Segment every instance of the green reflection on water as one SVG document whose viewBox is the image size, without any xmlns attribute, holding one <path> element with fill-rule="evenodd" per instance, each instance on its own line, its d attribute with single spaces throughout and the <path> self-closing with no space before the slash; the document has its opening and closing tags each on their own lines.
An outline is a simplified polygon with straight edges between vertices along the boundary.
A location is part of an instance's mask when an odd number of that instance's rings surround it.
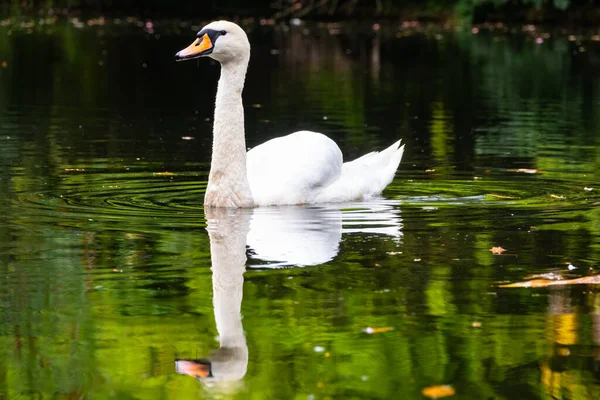
<svg viewBox="0 0 600 400">
<path fill-rule="evenodd" d="M 261 243 L 248 236 L 248 270 L 243 276 L 242 320 L 236 321 L 236 304 L 223 303 L 236 330 L 241 322 L 248 353 L 247 370 L 241 382 L 220 385 L 176 374 L 174 360 L 223 357 L 223 332 L 219 331 L 218 290 L 214 290 L 216 238 L 208 235 L 201 203 L 208 166 L 213 98 L 218 70 L 209 63 L 173 64 L 172 53 L 193 36 L 191 27 L 157 23 L 153 35 L 131 25 L 77 29 L 69 24 L 30 28 L 0 27 L 0 53 L 7 62 L 0 75 L 0 193 L 0 398 L 362 398 L 420 398 L 423 387 L 451 383 L 460 398 L 598 398 L 599 301 L 595 288 L 500 289 L 497 284 L 551 271 L 578 276 L 596 272 L 600 255 L 598 44 L 558 36 L 539 45 L 524 35 L 479 35 L 451 32 L 400 32 L 385 26 L 380 35 L 352 25 L 333 35 L 326 29 L 306 27 L 289 32 L 256 30 L 251 37 L 254 51 L 245 92 L 248 141 L 251 146 L 293 129 L 308 128 L 326 132 L 338 141 L 348 158 L 382 147 L 402 136 L 407 145 L 406 157 L 384 200 L 295 213 L 281 210 L 247 216 L 255 223 L 246 229 L 267 234 L 277 226 L 283 228 Z M 238 215 L 224 239 L 244 241 Z M 312 255 L 316 265 L 302 267 L 290 255 Z M 393 329 L 371 335 L 363 331 L 368 327 Z M 276 259 L 296 268 L 271 269 Z M 501 257 L 489 251 L 495 245 L 507 249 Z M 300 238 L 312 238 L 304 251 Z M 579 268 L 568 272 L 565 262 Z"/>
</svg>

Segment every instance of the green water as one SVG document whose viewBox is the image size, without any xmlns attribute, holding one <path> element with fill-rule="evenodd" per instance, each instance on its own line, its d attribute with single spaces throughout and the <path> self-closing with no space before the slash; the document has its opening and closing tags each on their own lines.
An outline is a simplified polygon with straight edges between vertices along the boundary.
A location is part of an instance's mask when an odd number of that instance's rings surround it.
<svg viewBox="0 0 600 400">
<path fill-rule="evenodd" d="M 174 63 L 173 54 L 190 43 L 200 26 L 156 21 L 150 33 L 142 21 L 110 21 L 89 27 L 87 23 L 31 24 L 6 20 L 0 28 L 0 129 L 0 399 L 180 399 L 201 398 L 308 399 L 419 399 L 427 386 L 451 385 L 457 399 L 600 399 L 600 291 L 594 286 L 567 286 L 538 289 L 500 288 L 500 284 L 524 281 L 529 275 L 554 272 L 570 279 L 600 273 L 600 43 L 587 34 L 553 32 L 537 45 L 544 31 L 530 33 L 482 30 L 476 34 L 436 28 L 401 30 L 391 24 L 374 33 L 370 26 L 305 26 L 290 28 L 255 28 L 250 36 L 254 49 L 244 94 L 248 147 L 298 129 L 318 130 L 336 139 L 348 160 L 403 138 L 407 151 L 396 178 L 380 199 L 363 203 L 304 208 L 289 207 L 205 213 L 202 202 L 210 161 L 211 121 L 219 67 L 209 61 Z M 212 377 L 198 379 L 177 372 L 175 360 L 199 360 Z M 492 254 L 492 246 L 506 249 L 501 255 Z"/>
</svg>

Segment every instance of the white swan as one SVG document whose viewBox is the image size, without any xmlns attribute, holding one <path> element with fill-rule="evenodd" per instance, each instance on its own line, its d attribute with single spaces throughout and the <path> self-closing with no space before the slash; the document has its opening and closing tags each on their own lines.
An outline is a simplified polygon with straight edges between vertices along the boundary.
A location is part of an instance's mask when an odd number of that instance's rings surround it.
<svg viewBox="0 0 600 400">
<path fill-rule="evenodd" d="M 250 46 L 246 33 L 236 24 L 226 21 L 217 21 L 209 24 L 198 32 L 196 41 L 175 55 L 177 61 L 207 56 L 221 62 L 221 73 L 216 98 L 213 134 L 213 148 L 210 174 L 204 201 L 204 205 L 218 207 L 245 207 L 308 204 L 359 200 L 379 194 L 393 179 L 403 154 L 404 148 L 399 141 L 383 151 L 369 153 L 351 162 L 343 163 L 342 153 L 336 143 L 322 134 L 309 131 L 299 131 L 286 136 L 273 139 L 246 152 L 242 94 L 250 53 Z"/>
</svg>

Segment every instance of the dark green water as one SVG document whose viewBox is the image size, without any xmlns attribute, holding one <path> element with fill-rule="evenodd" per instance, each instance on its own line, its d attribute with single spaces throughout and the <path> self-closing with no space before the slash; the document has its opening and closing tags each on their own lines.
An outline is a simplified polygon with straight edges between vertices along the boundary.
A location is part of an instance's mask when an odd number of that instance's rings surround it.
<svg viewBox="0 0 600 400">
<path fill-rule="evenodd" d="M 532 289 L 500 288 L 501 283 L 524 281 L 529 275 L 554 272 L 570 279 L 600 273 L 600 42 L 555 31 L 539 45 L 534 41 L 544 33 L 462 32 L 384 27 L 376 35 L 370 27 L 338 26 L 255 29 L 251 35 L 253 51 L 245 92 L 248 146 L 297 129 L 321 130 L 337 141 L 348 159 L 403 139 L 407 150 L 395 180 L 381 198 L 368 203 L 308 208 L 272 208 L 249 211 L 204 213 L 202 199 L 209 168 L 212 112 L 219 68 L 209 61 L 174 63 L 173 54 L 190 43 L 199 27 L 155 22 L 152 34 L 134 21 L 79 28 L 77 23 L 44 25 L 5 21 L 0 25 L 0 268 L 0 399 L 180 399 L 205 398 L 302 399 L 418 399 L 429 385 L 451 385 L 457 399 L 600 399 L 600 289 L 583 285 Z M 177 373 L 175 359 L 210 359 L 213 378 L 199 380 Z M 500 255 L 492 254 L 492 246 L 507 249 Z"/>
</svg>

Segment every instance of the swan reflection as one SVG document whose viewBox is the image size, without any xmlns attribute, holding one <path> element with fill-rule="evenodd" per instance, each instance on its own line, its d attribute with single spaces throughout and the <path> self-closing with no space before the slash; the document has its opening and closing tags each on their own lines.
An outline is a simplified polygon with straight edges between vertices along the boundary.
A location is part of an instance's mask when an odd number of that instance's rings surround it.
<svg viewBox="0 0 600 400">
<path fill-rule="evenodd" d="M 260 208 L 253 210 L 247 240 L 251 260 L 259 262 L 260 268 L 275 268 L 295 266 L 309 266 L 322 264 L 331 260 L 337 255 L 343 234 L 357 233 L 390 236 L 399 242 L 402 236 L 402 223 L 397 202 L 380 200 L 379 202 L 373 202 L 323 205 L 316 207 L 294 207 Z M 256 263 L 252 262 L 254 268 Z"/>
<path fill-rule="evenodd" d="M 289 207 L 246 209 L 227 209 L 205 208 L 210 243 L 213 291 L 213 305 L 220 346 L 209 358 L 193 360 L 176 360 L 175 364 L 177 373 L 193 376 L 210 386 L 221 385 L 230 386 L 241 380 L 246 373 L 248 362 L 248 349 L 242 324 L 241 305 L 243 294 L 244 275 L 248 255 L 253 267 L 266 268 L 298 267 L 322 264 L 331 260 L 337 255 L 343 234 L 357 234 L 385 235 L 400 243 L 402 236 L 402 222 L 397 202 L 382 200 L 376 203 L 356 203 L 341 205 L 325 205 L 317 207 Z"/>
</svg>

